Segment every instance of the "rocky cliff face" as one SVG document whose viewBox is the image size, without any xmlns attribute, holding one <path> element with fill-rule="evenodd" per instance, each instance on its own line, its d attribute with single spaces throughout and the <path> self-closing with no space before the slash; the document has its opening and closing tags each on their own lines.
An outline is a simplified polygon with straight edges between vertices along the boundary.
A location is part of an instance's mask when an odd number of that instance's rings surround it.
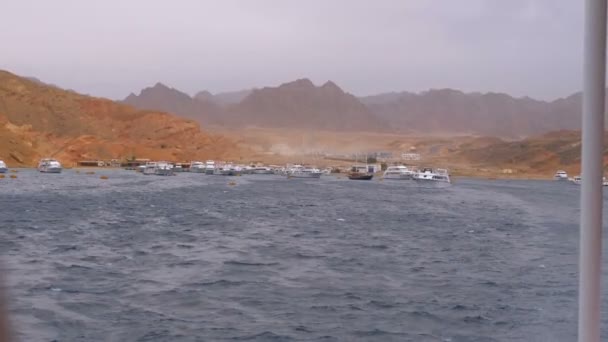
<svg viewBox="0 0 608 342">
<path fill-rule="evenodd" d="M 140 157 L 147 158 L 177 160 L 188 160 L 192 158 L 217 158 L 223 156 L 238 155 L 238 149 L 225 138 L 202 133 L 197 122 L 177 117 L 163 112 L 138 110 L 130 106 L 103 99 L 81 95 L 20 77 L 5 71 L 0 71 L 0 158 L 14 165 L 34 165 L 40 157 L 53 156 L 67 163 L 83 159 Z"/>
</svg>

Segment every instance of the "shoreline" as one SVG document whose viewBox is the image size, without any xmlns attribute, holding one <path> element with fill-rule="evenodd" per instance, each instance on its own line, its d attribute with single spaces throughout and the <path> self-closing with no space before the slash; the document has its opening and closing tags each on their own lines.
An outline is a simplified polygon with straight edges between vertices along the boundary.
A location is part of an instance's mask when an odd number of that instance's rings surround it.
<svg viewBox="0 0 608 342">
<path fill-rule="evenodd" d="M 533 180 L 537 181 L 542 180 L 549 181 L 553 181 L 553 178 L 544 174 L 533 173 L 529 174 L 522 173 L 516 174 L 493 174 L 495 173 L 480 174 L 453 172 L 455 173 L 451 173 L 451 178 L 456 179 L 465 179 L 488 180 Z M 87 167 L 80 166 L 78 167 L 64 167 L 63 170 L 82 171 L 84 170 L 93 171 L 116 170 L 133 171 L 118 167 L 103 167 L 95 166 Z M 8 166 L 9 172 L 13 170 L 36 170 L 36 167 L 12 167 Z M 337 176 L 348 174 L 343 172 L 341 173 L 334 174 Z M 383 172 L 380 172 L 375 174 L 380 178 Z"/>
</svg>

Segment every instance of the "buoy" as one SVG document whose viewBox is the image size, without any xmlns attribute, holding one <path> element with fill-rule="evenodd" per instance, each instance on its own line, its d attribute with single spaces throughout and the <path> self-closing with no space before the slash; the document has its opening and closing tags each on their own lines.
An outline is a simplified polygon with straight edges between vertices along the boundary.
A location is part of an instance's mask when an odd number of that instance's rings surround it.
<svg viewBox="0 0 608 342">
<path fill-rule="evenodd" d="M 90 171 L 85 173 L 88 175 L 96 174 L 95 173 L 94 171 Z"/>
<path fill-rule="evenodd" d="M 237 184 L 236 182 L 232 182 L 228 183 L 230 186 L 233 186 Z"/>
<path fill-rule="evenodd" d="M 5 175 L 4 174 L 0 174 L 0 179 L 6 178 L 5 177 Z"/>
<path fill-rule="evenodd" d="M 14 179 L 18 177 L 15 175 L 10 175 L 10 178 Z"/>
<path fill-rule="evenodd" d="M 11 170 L 11 172 L 16 173 L 19 171 L 17 170 L 13 170 L 15 169 Z"/>
<path fill-rule="evenodd" d="M 100 179 L 105 180 L 109 179 L 108 178 L 107 176 L 101 176 Z"/>
</svg>

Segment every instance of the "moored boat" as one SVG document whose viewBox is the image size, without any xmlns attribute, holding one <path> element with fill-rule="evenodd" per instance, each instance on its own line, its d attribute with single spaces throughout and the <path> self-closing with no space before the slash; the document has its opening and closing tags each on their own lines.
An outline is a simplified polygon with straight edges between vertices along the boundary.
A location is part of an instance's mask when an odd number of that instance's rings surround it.
<svg viewBox="0 0 608 342">
<path fill-rule="evenodd" d="M 223 165 L 215 166 L 213 174 L 215 175 L 230 176 L 236 176 L 241 175 L 241 171 L 240 168 L 231 164 L 225 164 Z"/>
<path fill-rule="evenodd" d="M 9 170 L 8 169 L 4 161 L 0 160 L 0 173 L 5 173 Z"/>
<path fill-rule="evenodd" d="M 215 168 L 215 162 L 212 160 L 207 160 L 205 163 L 205 174 L 210 175 L 214 174 Z"/>
<path fill-rule="evenodd" d="M 353 166 L 350 171 L 347 177 L 351 180 L 371 180 L 373 177 L 373 173 L 369 172 L 367 166 Z"/>
<path fill-rule="evenodd" d="M 582 179 L 580 175 L 578 176 L 576 176 L 570 179 L 569 180 L 575 184 L 577 185 L 581 185 L 582 183 Z M 608 179 L 605 177 L 603 177 L 602 181 L 602 185 L 604 186 L 608 186 Z"/>
<path fill-rule="evenodd" d="M 259 166 L 257 167 L 253 167 L 251 174 L 274 174 L 274 172 L 272 168 L 263 166 Z"/>
<path fill-rule="evenodd" d="M 286 171 L 286 174 L 288 178 L 313 178 L 317 179 L 321 177 L 322 173 L 319 169 L 311 167 L 305 167 L 301 165 L 296 165 Z"/>
<path fill-rule="evenodd" d="M 407 167 L 403 165 L 399 165 L 395 166 L 389 166 L 384 173 L 383 176 L 384 179 L 405 180 L 411 180 L 414 178 L 415 172 L 411 170 Z"/>
<path fill-rule="evenodd" d="M 565 171 L 561 170 L 559 170 L 554 174 L 553 179 L 559 181 L 567 181 L 568 179 L 568 175 Z"/>
<path fill-rule="evenodd" d="M 198 161 L 192 161 L 190 165 L 189 172 L 196 173 L 206 173 L 206 167 L 205 163 Z"/>
<path fill-rule="evenodd" d="M 143 174 L 148 175 L 170 176 L 174 175 L 173 167 L 170 163 L 163 161 L 159 161 L 155 162 L 147 162 L 143 170 Z"/>
<path fill-rule="evenodd" d="M 44 158 L 39 161 L 38 166 L 37 168 L 39 172 L 46 173 L 61 173 L 62 171 L 62 166 L 59 161 L 56 160 L 51 158 Z"/>
<path fill-rule="evenodd" d="M 420 182 L 434 182 L 445 183 L 450 184 L 451 182 L 448 170 L 446 169 L 441 169 L 423 168 L 422 170 L 414 174 L 413 180 Z"/>
</svg>

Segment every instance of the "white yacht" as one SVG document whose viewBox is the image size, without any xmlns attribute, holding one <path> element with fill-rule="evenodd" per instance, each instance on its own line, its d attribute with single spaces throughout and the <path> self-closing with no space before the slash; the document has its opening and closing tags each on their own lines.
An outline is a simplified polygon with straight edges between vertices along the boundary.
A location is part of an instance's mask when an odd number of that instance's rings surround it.
<svg viewBox="0 0 608 342">
<path fill-rule="evenodd" d="M 448 170 L 444 169 L 423 168 L 422 170 L 416 173 L 413 178 L 414 180 L 422 182 L 434 182 L 451 183 L 451 182 Z"/>
<path fill-rule="evenodd" d="M 241 174 L 253 174 L 254 168 L 254 167 L 247 165 L 237 165 L 236 168 L 239 169 L 240 169 Z"/>
<path fill-rule="evenodd" d="M 385 179 L 408 180 L 410 180 L 414 178 L 415 172 L 411 170 L 407 167 L 403 165 L 400 165 L 396 166 L 389 166 L 384 173 L 383 178 Z"/>
<path fill-rule="evenodd" d="M 214 169 L 213 174 L 215 175 L 230 176 L 236 176 L 241 174 L 241 169 L 238 167 L 231 164 L 223 164 L 225 165 L 215 166 Z"/>
<path fill-rule="evenodd" d="M 274 172 L 272 168 L 263 166 L 257 166 L 259 167 L 254 167 L 252 170 L 252 174 L 274 174 Z"/>
<path fill-rule="evenodd" d="M 558 170 L 555 174 L 553 178 L 555 179 L 553 180 L 564 181 L 568 180 L 568 175 L 565 171 L 561 170 Z"/>
<path fill-rule="evenodd" d="M 202 162 L 198 161 L 192 161 L 190 165 L 189 172 L 196 173 L 206 173 L 206 164 Z"/>
<path fill-rule="evenodd" d="M 57 160 L 49 158 L 44 158 L 39 161 L 38 167 L 37 167 L 39 172 L 46 173 L 61 173 L 62 169 L 62 165 Z"/>
<path fill-rule="evenodd" d="M 215 162 L 212 160 L 207 160 L 205 163 L 205 174 L 210 175 L 214 174 L 215 166 Z"/>
<path fill-rule="evenodd" d="M 143 174 L 147 175 L 151 175 L 170 176 L 174 174 L 173 166 L 169 163 L 164 161 L 159 161 L 157 162 L 147 162 L 143 170 Z"/>
<path fill-rule="evenodd" d="M 0 160 L 0 173 L 5 173 L 9 170 L 8 169 L 4 161 Z"/>
<path fill-rule="evenodd" d="M 320 178 L 322 174 L 322 171 L 316 168 L 309 167 L 305 167 L 300 165 L 295 165 L 295 166 L 289 169 L 286 173 L 288 178 Z"/>
</svg>

